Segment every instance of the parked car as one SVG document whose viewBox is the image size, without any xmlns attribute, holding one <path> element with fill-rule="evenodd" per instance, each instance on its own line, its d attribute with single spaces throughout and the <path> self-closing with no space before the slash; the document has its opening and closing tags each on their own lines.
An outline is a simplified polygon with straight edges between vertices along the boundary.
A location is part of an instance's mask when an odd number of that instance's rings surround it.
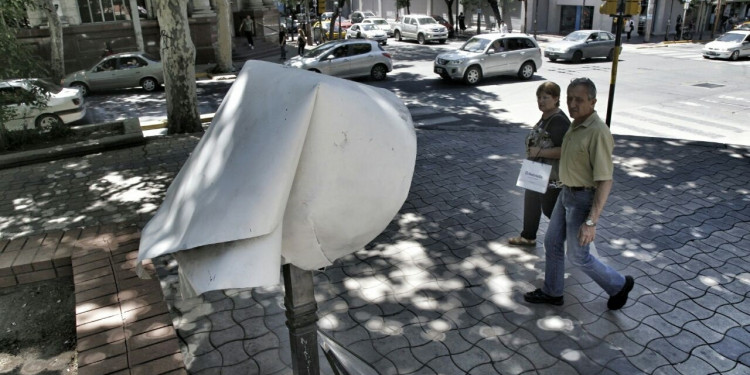
<svg viewBox="0 0 750 375">
<path fill-rule="evenodd" d="M 416 39 L 419 44 L 424 44 L 429 41 L 439 41 L 439 43 L 444 44 L 448 37 L 448 31 L 445 26 L 439 25 L 434 18 L 426 15 L 406 15 L 398 22 L 392 25 L 393 27 L 394 38 L 400 41 L 404 39 Z"/>
<path fill-rule="evenodd" d="M 143 90 L 151 92 L 159 88 L 164 82 L 163 67 L 159 57 L 150 54 L 138 52 L 130 52 L 111 55 L 104 58 L 88 70 L 81 70 L 66 76 L 62 82 L 63 86 L 79 88 L 84 96 L 94 91 L 128 88 L 140 86 Z"/>
<path fill-rule="evenodd" d="M 551 43 L 546 48 L 543 55 L 553 62 L 559 59 L 568 60 L 574 63 L 579 63 L 585 58 L 605 57 L 609 62 L 614 58 L 615 36 L 607 31 L 599 30 L 578 30 L 569 34 L 560 41 Z"/>
<path fill-rule="evenodd" d="M 454 36 L 454 29 L 452 23 L 447 20 L 441 16 L 439 15 L 432 15 L 433 18 L 441 25 L 442 25 L 447 28 L 448 32 L 448 37 L 451 38 Z"/>
<path fill-rule="evenodd" d="M 313 23 L 313 29 L 320 29 L 325 36 L 326 39 L 329 40 L 345 38 L 346 34 L 346 29 L 343 30 L 342 31 L 337 21 L 334 25 L 334 30 L 333 35 L 330 35 L 330 21 L 324 21 L 320 22 Z"/>
<path fill-rule="evenodd" d="M 385 32 L 388 37 L 393 37 L 393 32 L 391 26 L 385 19 L 376 17 L 365 18 L 361 23 L 364 24 L 372 24 L 381 30 Z"/>
<path fill-rule="evenodd" d="M 374 24 L 357 23 L 359 24 L 354 24 L 347 30 L 346 39 L 367 39 L 376 41 L 383 45 L 387 44 L 387 34 L 382 30 L 373 25 Z"/>
<path fill-rule="evenodd" d="M 352 23 L 360 23 L 366 18 L 372 17 L 376 17 L 376 16 L 373 12 L 369 11 L 355 11 L 348 17 L 350 18 Z"/>
<path fill-rule="evenodd" d="M 83 96 L 80 90 L 62 87 L 40 79 L 16 79 L 0 81 L 0 103 L 4 108 L 14 111 L 14 116 L 4 124 L 5 129 L 10 131 L 28 129 L 36 129 L 42 131 L 48 131 L 57 125 L 70 123 L 82 119 L 86 113 Z"/>
<path fill-rule="evenodd" d="M 509 34 L 482 34 L 472 37 L 461 47 L 455 51 L 439 54 L 434 61 L 434 72 L 446 80 L 461 79 L 467 84 L 472 85 L 476 84 L 485 77 L 504 75 L 516 75 L 520 78 L 526 80 L 531 79 L 533 75 L 542 65 L 541 50 L 534 38 L 526 34 L 513 33 Z"/>
<path fill-rule="evenodd" d="M 746 21 L 736 25 L 734 29 L 737 30 L 741 30 L 750 31 L 750 21 Z"/>
<path fill-rule="evenodd" d="M 391 55 L 382 49 L 378 42 L 370 40 L 357 39 L 330 41 L 308 50 L 301 56 L 297 56 L 285 62 L 284 65 L 339 77 L 346 78 L 368 76 L 377 81 L 384 80 L 388 72 L 392 72 L 392 64 Z"/>
<path fill-rule="evenodd" d="M 320 20 L 323 21 L 330 20 L 333 16 L 334 12 L 323 12 L 320 17 Z"/>
<path fill-rule="evenodd" d="M 701 51 L 704 58 L 715 58 L 728 59 L 734 61 L 742 57 L 750 56 L 750 30 L 732 30 L 720 36 L 715 40 L 706 44 Z"/>
</svg>

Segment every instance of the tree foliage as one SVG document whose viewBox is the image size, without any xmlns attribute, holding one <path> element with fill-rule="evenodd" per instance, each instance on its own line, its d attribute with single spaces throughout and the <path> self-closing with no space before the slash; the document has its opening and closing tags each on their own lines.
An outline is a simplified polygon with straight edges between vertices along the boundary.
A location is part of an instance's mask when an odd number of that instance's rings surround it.
<svg viewBox="0 0 750 375">
<path fill-rule="evenodd" d="M 34 54 L 30 46 L 19 42 L 17 35 L 19 28 L 26 25 L 27 10 L 36 8 L 36 3 L 32 0 L 0 0 L 0 56 L 3 56 L 3 64 L 0 64 L 0 79 L 43 77 L 48 74 L 40 58 Z M 15 113 L 4 106 L 0 106 L 0 149 L 5 148 L 5 129 L 4 125 Z M 15 97 L 16 93 L 0 97 L 0 102 L 28 102 L 40 105 L 39 101 L 34 98 L 25 98 Z"/>
</svg>

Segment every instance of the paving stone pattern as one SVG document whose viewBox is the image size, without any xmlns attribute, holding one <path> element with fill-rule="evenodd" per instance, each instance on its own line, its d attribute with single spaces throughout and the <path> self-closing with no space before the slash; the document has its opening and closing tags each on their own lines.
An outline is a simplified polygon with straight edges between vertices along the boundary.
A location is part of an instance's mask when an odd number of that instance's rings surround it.
<svg viewBox="0 0 750 375">
<path fill-rule="evenodd" d="M 713 144 L 691 144 L 655 139 L 617 137 L 615 185 L 597 230 L 597 253 L 606 263 L 635 278 L 636 285 L 626 306 L 616 313 L 606 310 L 606 294 L 581 272 L 571 268 L 566 275 L 565 304 L 559 307 L 526 305 L 521 294 L 540 285 L 543 277 L 543 248 L 510 247 L 505 240 L 521 231 L 523 191 L 515 187 L 522 149 L 523 130 L 499 131 L 418 130 L 419 152 L 412 188 L 405 205 L 384 232 L 364 249 L 315 274 L 320 328 L 383 374 L 641 374 L 750 374 L 750 268 L 746 256 L 750 243 L 750 150 Z M 188 135 L 152 139 L 142 147 L 0 171 L 0 228 L 3 238 L 105 223 L 144 225 L 163 197 L 164 192 L 197 139 Z M 176 294 L 176 264 L 166 257 L 156 262 L 189 374 L 290 374 L 291 370 L 281 286 L 212 292 L 195 299 L 181 300 Z M 539 231 L 547 229 L 545 218 Z"/>
</svg>

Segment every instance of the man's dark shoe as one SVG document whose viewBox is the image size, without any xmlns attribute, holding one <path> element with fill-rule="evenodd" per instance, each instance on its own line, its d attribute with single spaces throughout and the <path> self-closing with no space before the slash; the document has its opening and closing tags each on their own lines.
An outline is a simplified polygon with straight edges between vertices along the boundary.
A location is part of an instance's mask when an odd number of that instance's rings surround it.
<svg viewBox="0 0 750 375">
<path fill-rule="evenodd" d="M 564 300 L 562 296 L 558 297 L 554 297 L 544 293 L 541 289 L 537 289 L 533 291 L 524 294 L 524 298 L 526 302 L 537 304 L 550 304 L 559 306 L 564 304 Z"/>
<path fill-rule="evenodd" d="M 607 306 L 610 310 L 617 310 L 621 308 L 626 304 L 628 297 L 629 292 L 633 289 L 634 285 L 634 279 L 630 276 L 626 276 L 624 285 L 620 292 L 615 295 L 610 297 L 608 301 Z"/>
</svg>

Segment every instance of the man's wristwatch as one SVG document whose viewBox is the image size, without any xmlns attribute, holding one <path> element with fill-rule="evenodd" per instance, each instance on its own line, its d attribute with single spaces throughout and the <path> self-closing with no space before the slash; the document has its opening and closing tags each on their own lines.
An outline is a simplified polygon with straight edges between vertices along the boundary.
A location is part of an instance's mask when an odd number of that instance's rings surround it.
<svg viewBox="0 0 750 375">
<path fill-rule="evenodd" d="M 596 225 L 596 224 L 591 218 L 587 218 L 585 222 L 585 225 L 591 227 L 595 227 Z"/>
</svg>

